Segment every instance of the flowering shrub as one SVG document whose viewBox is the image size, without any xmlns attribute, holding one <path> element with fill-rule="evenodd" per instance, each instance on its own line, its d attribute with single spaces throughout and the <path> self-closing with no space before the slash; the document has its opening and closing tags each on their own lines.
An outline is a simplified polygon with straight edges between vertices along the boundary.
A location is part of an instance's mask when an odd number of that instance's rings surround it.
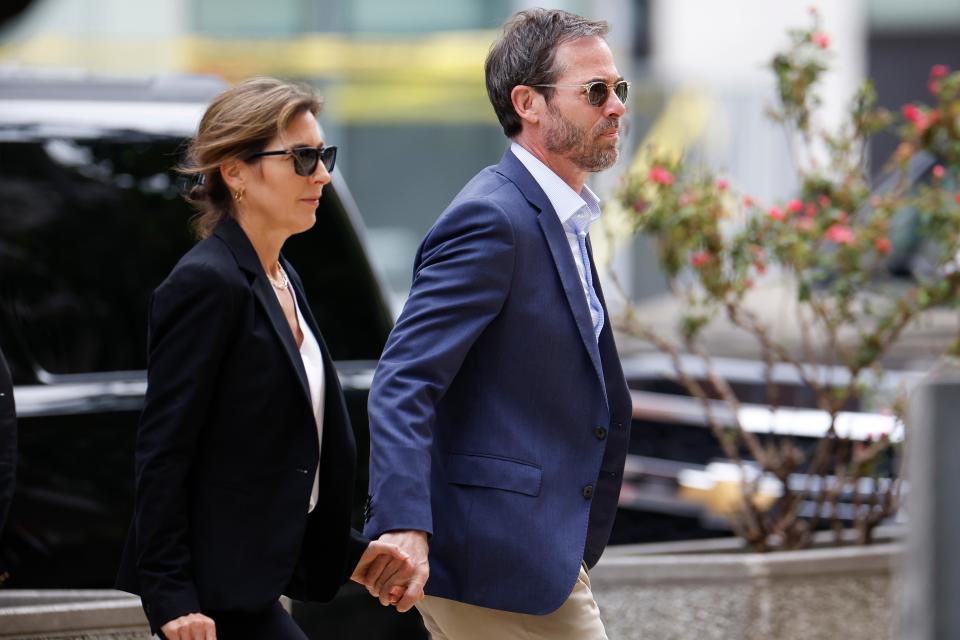
<svg viewBox="0 0 960 640">
<path fill-rule="evenodd" d="M 938 64 L 929 71 L 930 104 L 906 104 L 899 115 L 878 107 L 872 85 L 868 81 L 855 95 L 846 120 L 836 131 L 823 131 L 814 124 L 819 100 L 814 89 L 827 67 L 830 42 L 815 16 L 812 28 L 790 32 L 791 46 L 772 60 L 779 101 L 769 116 L 785 128 L 797 161 L 800 188 L 796 197 L 783 202 L 762 203 L 710 171 L 649 148 L 646 169 L 627 175 L 617 195 L 621 205 L 630 212 L 636 229 L 655 238 L 659 260 L 674 294 L 684 302 L 676 339 L 656 333 L 629 304 L 619 328 L 646 339 L 673 358 L 677 376 L 690 393 L 702 401 L 707 420 L 729 458 L 742 464 L 745 451 L 767 477 L 779 480 L 784 490 L 770 507 L 755 499 L 761 473 L 743 484 L 742 508 L 732 525 L 756 549 L 805 547 L 824 518 L 835 516 L 840 495 L 853 493 L 854 520 L 861 542 L 869 542 L 873 528 L 898 509 L 900 481 L 861 483 L 860 479 L 879 476 L 880 462 L 890 458 L 892 444 L 886 435 L 866 443 L 853 441 L 835 427 L 841 410 L 858 404 L 880 380 L 886 355 L 908 325 L 936 305 L 957 306 L 960 287 L 960 195 L 954 187 L 960 166 L 960 74 Z M 735 420 L 732 428 L 721 423 L 711 411 L 710 396 L 718 395 L 736 410 L 740 403 L 730 386 L 716 374 L 701 338 L 705 326 L 718 315 L 755 338 L 766 366 L 768 402 L 776 409 L 777 390 L 771 379 L 774 366 L 790 365 L 816 398 L 817 407 L 830 416 L 830 426 L 812 453 L 801 450 L 789 437 L 761 441 Z M 781 277 L 795 292 L 801 335 L 799 348 L 776 340 L 773 329 L 743 303 L 760 277 Z M 904 288 L 883 287 L 883 275 L 895 243 L 890 239 L 896 216 L 916 211 L 915 231 L 930 247 L 930 268 Z M 882 188 L 872 188 L 865 166 L 866 144 L 879 132 L 892 132 L 900 142 L 886 170 L 893 178 Z M 910 184 L 907 167 L 923 153 L 936 159 L 929 185 Z M 696 379 L 684 372 L 679 355 L 683 351 L 701 356 L 707 365 L 707 380 Z M 843 383 L 823 379 L 812 364 L 840 365 L 850 372 Z M 817 491 L 804 493 L 789 485 L 790 476 L 798 472 L 816 480 Z M 799 517 L 800 502 L 812 498 L 816 505 L 812 518 Z M 887 409 L 897 421 L 904 419 L 902 396 Z M 960 353 L 960 333 L 942 355 Z"/>
</svg>

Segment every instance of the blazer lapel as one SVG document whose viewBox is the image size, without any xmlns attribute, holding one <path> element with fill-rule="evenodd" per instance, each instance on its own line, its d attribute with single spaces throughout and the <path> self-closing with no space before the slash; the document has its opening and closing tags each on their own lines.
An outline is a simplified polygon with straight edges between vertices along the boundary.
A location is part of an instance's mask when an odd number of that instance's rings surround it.
<svg viewBox="0 0 960 640">
<path fill-rule="evenodd" d="M 342 447 L 348 447 L 350 451 L 356 450 L 352 429 L 348 428 L 349 422 L 348 415 L 337 371 L 306 297 L 305 290 L 296 272 L 281 254 L 280 260 L 289 277 L 295 292 L 301 313 L 319 345 L 323 360 L 325 383 L 323 446 L 321 450 L 321 457 L 326 451 L 328 456 L 343 451 Z M 327 446 L 328 442 L 335 443 L 335 448 Z"/>
<path fill-rule="evenodd" d="M 308 382 L 301 355 L 276 295 L 248 238 L 238 223 L 231 218 L 227 218 L 218 225 L 214 233 L 228 245 L 239 265 L 251 278 L 251 288 L 255 297 L 264 309 L 289 361 L 300 383 L 301 389 L 308 406 L 312 406 Z"/>
<path fill-rule="evenodd" d="M 587 351 L 606 397 L 604 378 L 597 340 L 594 334 L 592 321 L 587 301 L 565 231 L 553 207 L 543 190 L 515 155 L 508 148 L 496 170 L 516 184 L 528 202 L 538 210 L 538 220 L 547 242 L 556 269 L 561 281 L 569 308 L 575 319 L 583 345 Z"/>
</svg>

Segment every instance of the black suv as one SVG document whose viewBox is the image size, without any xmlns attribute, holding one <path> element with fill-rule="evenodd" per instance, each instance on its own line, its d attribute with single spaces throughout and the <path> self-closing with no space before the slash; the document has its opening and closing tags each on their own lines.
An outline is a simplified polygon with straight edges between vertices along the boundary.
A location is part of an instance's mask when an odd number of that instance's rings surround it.
<svg viewBox="0 0 960 640">
<path fill-rule="evenodd" d="M 209 101 L 226 86 L 213 77 L 101 78 L 84 75 L 35 76 L 0 72 L 0 313 L 0 343 L 13 375 L 19 425 L 19 455 L 16 493 L 0 547 L 0 573 L 9 572 L 8 588 L 106 588 L 112 584 L 132 509 L 133 444 L 145 387 L 147 297 L 193 242 L 188 221 L 194 213 L 179 195 L 182 186 L 173 170 Z M 320 203 L 315 228 L 290 240 L 284 250 L 302 276 L 318 322 L 336 360 L 357 438 L 359 465 L 355 496 L 366 496 L 368 446 L 366 400 L 373 369 L 393 323 L 384 292 L 367 256 L 359 214 L 341 175 L 336 172 Z M 295 605 L 295 615 L 308 631 L 313 624 L 328 637 L 426 638 L 416 614 L 400 616 L 382 608 L 359 587 L 346 587 L 330 605 Z"/>
</svg>

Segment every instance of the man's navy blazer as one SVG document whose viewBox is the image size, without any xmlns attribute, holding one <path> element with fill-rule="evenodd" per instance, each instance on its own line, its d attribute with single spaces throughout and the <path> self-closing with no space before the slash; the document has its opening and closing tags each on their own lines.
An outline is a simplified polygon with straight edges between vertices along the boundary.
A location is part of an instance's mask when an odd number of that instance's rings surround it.
<svg viewBox="0 0 960 640">
<path fill-rule="evenodd" d="M 283 261 L 307 323 L 322 347 L 326 384 L 323 442 L 319 454 L 320 491 L 318 504 L 308 518 L 307 509 L 318 461 L 318 436 L 302 359 L 282 310 L 252 246 L 239 224 L 228 218 L 184 256 L 152 296 L 150 312 L 148 386 L 136 444 L 136 508 L 116 586 L 140 595 L 153 630 L 178 616 L 202 610 L 256 611 L 272 606 L 283 592 L 298 599 L 329 600 L 353 570 L 367 543 L 350 526 L 356 447 L 336 372 L 306 300 L 301 281 L 289 263 Z"/>
<path fill-rule="evenodd" d="M 495 609 L 543 615 L 557 609 L 572 592 L 582 561 L 593 567 L 608 541 L 617 505 L 630 428 L 631 404 L 607 315 L 599 340 L 594 335 L 587 301 L 564 230 L 544 191 L 509 149 L 497 166 L 484 169 L 457 196 L 427 234 L 417 254 L 412 290 L 377 368 L 369 400 L 371 443 L 369 520 L 364 531 L 373 538 L 389 530 L 416 529 L 431 533 L 428 594 Z M 594 287 L 604 302 L 594 266 Z"/>
</svg>

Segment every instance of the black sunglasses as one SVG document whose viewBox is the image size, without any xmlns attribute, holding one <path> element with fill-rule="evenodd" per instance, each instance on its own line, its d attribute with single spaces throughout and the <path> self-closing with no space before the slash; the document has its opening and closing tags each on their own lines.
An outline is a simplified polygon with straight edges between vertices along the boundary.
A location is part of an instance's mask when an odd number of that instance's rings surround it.
<svg viewBox="0 0 960 640">
<path fill-rule="evenodd" d="M 248 160 L 266 156 L 291 155 L 294 160 L 294 168 L 296 173 L 301 176 L 307 177 L 312 175 L 321 161 L 328 172 L 332 172 L 334 168 L 337 154 L 337 146 L 321 146 L 319 147 L 298 147 L 288 150 L 265 151 L 252 154 L 248 156 Z"/>
<path fill-rule="evenodd" d="M 609 84 L 602 81 L 595 81 L 583 84 L 543 84 L 529 85 L 533 87 L 574 87 L 583 89 L 590 105 L 596 107 L 602 106 L 606 101 L 610 90 L 612 90 L 621 103 L 625 103 L 627 99 L 629 91 L 629 84 L 626 80 L 622 80 Z"/>
</svg>

